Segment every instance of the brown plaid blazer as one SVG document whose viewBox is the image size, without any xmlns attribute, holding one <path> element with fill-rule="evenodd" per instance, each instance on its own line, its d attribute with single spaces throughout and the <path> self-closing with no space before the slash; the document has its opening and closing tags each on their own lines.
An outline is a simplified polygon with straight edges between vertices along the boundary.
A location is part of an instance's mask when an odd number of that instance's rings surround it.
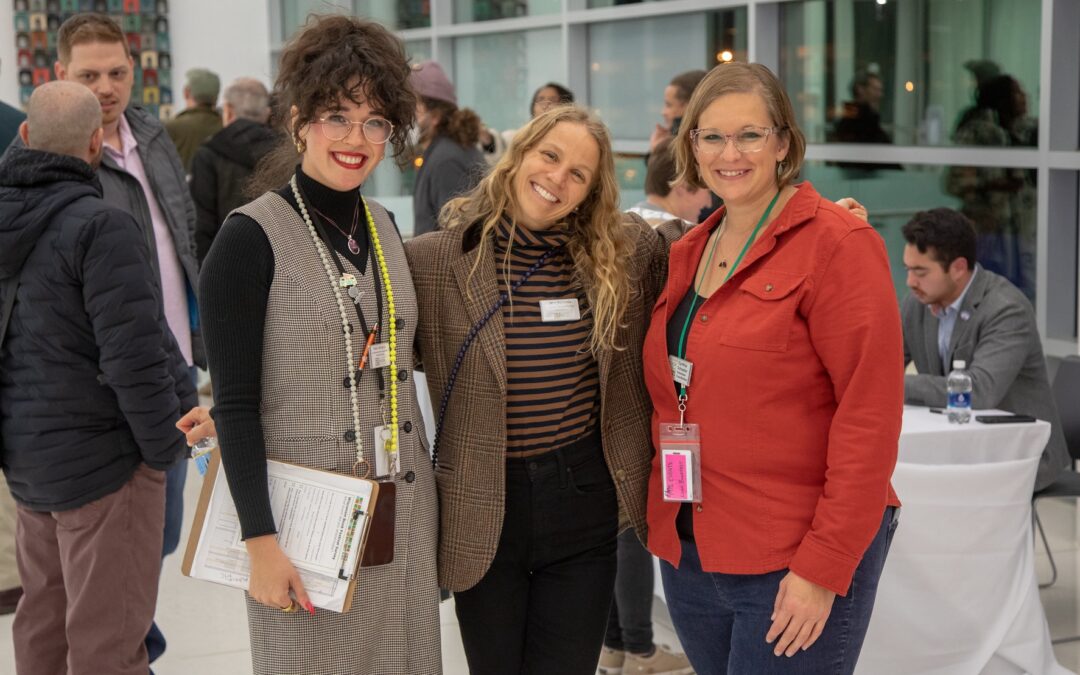
<svg viewBox="0 0 1080 675">
<path fill-rule="evenodd" d="M 484 576 L 494 558 L 502 529 L 505 497 L 506 368 L 502 314 L 498 311 L 483 328 L 465 356 L 450 399 L 440 439 L 436 478 L 440 504 L 439 585 L 454 591 L 468 590 Z M 624 350 L 606 350 L 598 354 L 601 405 L 600 422 L 604 454 L 618 494 L 621 526 L 633 526 L 644 542 L 647 486 L 651 460 L 651 406 L 644 382 L 641 351 L 652 308 L 666 277 L 668 241 L 634 214 L 624 216 L 636 246 L 625 264 L 632 290 L 618 343 Z M 498 299 L 497 266 L 491 246 L 487 246 L 474 276 L 469 275 L 480 254 L 475 244 L 479 225 L 430 233 L 405 244 L 415 286 L 420 319 L 415 340 L 423 364 L 436 414 L 450 370 L 468 331 Z"/>
</svg>

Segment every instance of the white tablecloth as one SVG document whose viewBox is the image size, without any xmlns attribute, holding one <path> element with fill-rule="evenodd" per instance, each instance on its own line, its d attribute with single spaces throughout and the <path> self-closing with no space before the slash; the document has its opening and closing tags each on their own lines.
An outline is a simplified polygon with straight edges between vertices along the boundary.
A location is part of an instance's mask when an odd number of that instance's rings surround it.
<svg viewBox="0 0 1080 675">
<path fill-rule="evenodd" d="M 875 608 L 857 672 L 866 675 L 910 675 L 916 673 L 948 675 L 985 675 L 1069 673 L 1055 662 L 1035 575 L 1030 501 L 1039 458 L 1051 432 L 1049 423 L 998 425 L 950 425 L 944 415 L 930 413 L 926 408 L 906 407 L 893 484 L 903 504 L 900 521 L 880 583 Z"/>
</svg>

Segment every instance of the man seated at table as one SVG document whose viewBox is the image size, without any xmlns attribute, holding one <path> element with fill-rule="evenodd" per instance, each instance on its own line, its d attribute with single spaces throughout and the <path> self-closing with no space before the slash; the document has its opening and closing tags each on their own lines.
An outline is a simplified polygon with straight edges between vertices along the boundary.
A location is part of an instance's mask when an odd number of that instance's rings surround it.
<svg viewBox="0 0 1080 675">
<path fill-rule="evenodd" d="M 938 208 L 916 214 L 902 229 L 906 244 L 903 255 L 910 295 L 901 304 L 906 364 L 913 361 L 918 373 L 905 376 L 905 403 L 941 407 L 947 402 L 946 377 L 954 360 L 964 360 L 973 383 L 972 401 L 974 409 L 1000 409 L 1048 421 L 1052 425 L 1051 436 L 1041 458 L 1035 486 L 1036 491 L 1049 485 L 1070 460 L 1050 386 L 1033 308 L 1027 298 L 1006 279 L 976 264 L 976 234 L 970 219 L 953 209 Z"/>
</svg>

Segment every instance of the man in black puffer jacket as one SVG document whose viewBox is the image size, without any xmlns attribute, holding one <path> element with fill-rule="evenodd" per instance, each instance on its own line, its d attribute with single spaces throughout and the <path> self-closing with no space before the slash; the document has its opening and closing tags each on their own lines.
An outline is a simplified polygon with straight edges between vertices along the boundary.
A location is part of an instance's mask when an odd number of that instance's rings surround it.
<svg viewBox="0 0 1080 675">
<path fill-rule="evenodd" d="M 238 78 L 225 89 L 222 119 L 225 126 L 196 150 L 191 165 L 190 189 L 196 208 L 195 242 L 198 259 L 201 265 L 219 228 L 231 211 L 251 201 L 245 194 L 247 184 L 258 162 L 279 143 L 288 140 L 267 125 L 270 114 L 269 93 L 262 83 L 252 78 Z"/>
<path fill-rule="evenodd" d="M 18 673 L 60 672 L 145 673 L 149 670 L 144 639 L 152 621 L 157 591 L 164 519 L 165 471 L 185 455 L 186 443 L 174 424 L 196 399 L 183 357 L 167 325 L 146 239 L 131 215 L 106 205 L 93 165 L 100 161 L 103 138 L 100 104 L 88 88 L 72 82 L 52 82 L 35 89 L 20 135 L 26 147 L 11 147 L 0 160 L 0 270 L 0 310 L 16 279 L 14 304 L 0 350 L 0 462 L 18 506 L 17 554 L 25 595 L 16 612 L 13 633 Z"/>
</svg>

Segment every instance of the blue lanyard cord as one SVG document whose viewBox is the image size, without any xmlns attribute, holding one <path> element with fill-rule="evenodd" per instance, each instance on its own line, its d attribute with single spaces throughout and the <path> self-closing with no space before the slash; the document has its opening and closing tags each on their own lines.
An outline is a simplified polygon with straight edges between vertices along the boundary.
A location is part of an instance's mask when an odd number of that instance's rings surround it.
<svg viewBox="0 0 1080 675">
<path fill-rule="evenodd" d="M 685 359 L 686 339 L 690 323 L 697 303 L 701 298 L 699 292 L 706 276 L 711 268 L 711 264 L 722 233 L 718 233 L 710 250 L 703 273 L 694 288 L 694 295 L 681 332 L 678 347 L 678 359 Z M 761 228 L 767 220 L 780 195 L 780 190 L 774 196 L 744 245 L 738 256 L 724 278 L 725 283 L 731 278 L 749 249 L 753 244 Z M 680 388 L 680 406 L 685 406 L 687 387 L 684 383 Z"/>
<path fill-rule="evenodd" d="M 482 328 L 507 301 L 512 294 L 555 255 L 563 250 L 563 245 L 548 250 L 529 268 L 522 275 L 511 287 L 508 292 L 503 292 L 498 299 L 479 320 L 470 329 L 460 348 L 450 372 L 442 395 L 432 449 L 432 461 L 433 467 L 437 465 L 439 443 L 448 404 L 458 373 L 466 353 Z"/>
</svg>

